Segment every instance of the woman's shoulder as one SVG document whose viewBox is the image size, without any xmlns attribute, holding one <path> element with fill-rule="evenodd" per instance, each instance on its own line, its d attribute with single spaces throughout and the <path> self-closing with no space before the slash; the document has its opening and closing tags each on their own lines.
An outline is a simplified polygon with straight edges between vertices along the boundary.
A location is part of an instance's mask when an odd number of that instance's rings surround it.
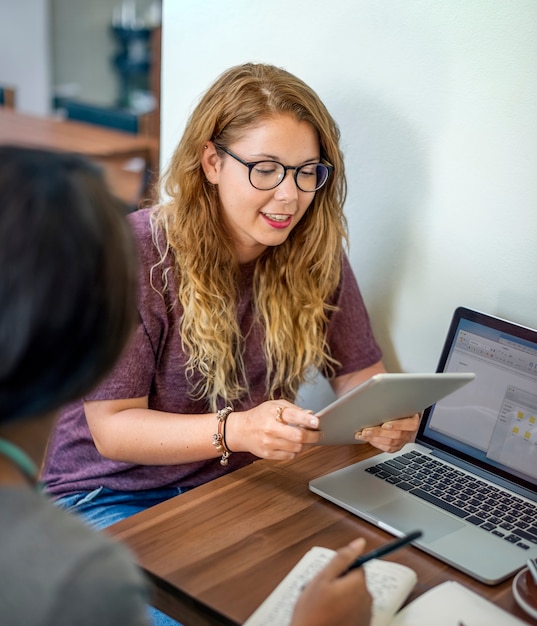
<svg viewBox="0 0 537 626">
<path fill-rule="evenodd" d="M 138 251 L 140 259 L 143 265 L 150 264 L 150 266 L 162 261 L 162 258 L 166 256 L 163 252 L 166 246 L 164 238 L 161 231 L 153 223 L 153 219 L 157 207 L 142 209 L 127 215 Z"/>
<path fill-rule="evenodd" d="M 151 207 L 149 208 L 140 209 L 127 215 L 127 217 L 134 235 L 137 240 L 142 240 L 152 237 L 152 230 L 151 223 L 152 217 L 157 207 Z"/>
</svg>

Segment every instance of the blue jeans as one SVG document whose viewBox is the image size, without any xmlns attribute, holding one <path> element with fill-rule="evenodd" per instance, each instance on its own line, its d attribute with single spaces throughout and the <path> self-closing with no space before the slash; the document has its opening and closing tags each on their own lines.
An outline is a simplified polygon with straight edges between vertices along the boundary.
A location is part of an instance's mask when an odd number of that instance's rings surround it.
<svg viewBox="0 0 537 626">
<path fill-rule="evenodd" d="M 137 492 L 120 492 L 111 490 L 104 487 L 99 487 L 93 491 L 74 494 L 57 499 L 55 503 L 59 506 L 80 516 L 89 525 L 97 530 L 101 530 L 113 524 L 181 493 L 180 488 L 172 488 L 149 490 Z M 149 616 L 152 626 L 181 626 L 178 622 L 153 607 L 148 607 Z"/>
<path fill-rule="evenodd" d="M 84 492 L 61 497 L 54 502 L 65 509 L 76 513 L 82 517 L 84 521 L 97 530 L 101 530 L 132 515 L 169 499 L 182 493 L 180 488 L 171 488 L 148 490 L 136 492 L 126 492 L 114 491 L 104 487 L 100 487 L 90 492 Z"/>
</svg>

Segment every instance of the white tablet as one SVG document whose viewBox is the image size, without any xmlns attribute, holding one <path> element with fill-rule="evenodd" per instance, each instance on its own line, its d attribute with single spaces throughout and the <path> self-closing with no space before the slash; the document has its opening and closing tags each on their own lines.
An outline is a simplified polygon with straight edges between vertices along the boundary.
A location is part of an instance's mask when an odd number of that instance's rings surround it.
<svg viewBox="0 0 537 626">
<path fill-rule="evenodd" d="M 324 435 L 319 444 L 326 445 L 359 443 L 355 438 L 355 433 L 369 426 L 375 426 L 390 420 L 411 416 L 424 410 L 439 400 L 455 391 L 475 378 L 474 373 L 381 373 L 375 375 L 316 413 L 320 420 L 320 428 Z"/>
</svg>

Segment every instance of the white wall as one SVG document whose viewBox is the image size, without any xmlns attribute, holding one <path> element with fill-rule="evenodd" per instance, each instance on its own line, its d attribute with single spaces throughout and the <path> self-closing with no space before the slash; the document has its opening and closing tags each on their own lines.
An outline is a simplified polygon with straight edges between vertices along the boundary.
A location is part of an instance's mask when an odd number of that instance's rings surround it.
<svg viewBox="0 0 537 626">
<path fill-rule="evenodd" d="M 330 4 L 307 0 L 273 0 L 269 4 L 247 0 L 163 0 L 162 164 L 168 160 L 196 100 L 223 69 L 249 60 L 279 64 L 304 79 L 318 92 L 341 127 L 349 185 L 347 208 L 351 238 L 350 257 L 390 370 L 434 371 L 453 309 L 461 304 L 537 327 L 537 2 L 533 0 L 405 0 L 331 0 Z"/>
<path fill-rule="evenodd" d="M 49 0 L 52 40 L 52 76 L 51 81 L 53 93 L 60 96 L 71 97 L 106 106 L 115 104 L 119 95 L 119 82 L 112 61 L 118 47 L 111 32 L 111 28 L 114 6 L 120 3 L 113 0 Z"/>
<path fill-rule="evenodd" d="M 50 70 L 49 5 L 48 0 L 24 0 L 20 2 L 12 0 L 0 0 L 0 84 L 16 88 L 16 106 L 19 111 L 41 115 L 45 115 L 49 112 L 51 91 Z"/>
</svg>

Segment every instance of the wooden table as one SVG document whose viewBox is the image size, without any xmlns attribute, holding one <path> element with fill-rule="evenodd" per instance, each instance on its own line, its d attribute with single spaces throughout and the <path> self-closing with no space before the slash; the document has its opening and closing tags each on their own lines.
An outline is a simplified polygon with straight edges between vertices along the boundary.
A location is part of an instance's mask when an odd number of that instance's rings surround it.
<svg viewBox="0 0 537 626">
<path fill-rule="evenodd" d="M 133 134 L 75 121 L 60 119 L 52 117 L 40 117 L 24 114 L 13 110 L 0 107 L 0 145 L 6 145 L 11 144 L 29 147 L 81 153 L 91 157 L 102 158 L 142 156 L 148 158 L 157 145 L 155 139 L 147 136 Z"/>
<path fill-rule="evenodd" d="M 110 527 L 107 532 L 130 547 L 152 584 L 155 606 L 188 626 L 242 624 L 311 546 L 320 545 L 336 549 L 357 536 L 365 536 L 368 550 L 394 538 L 308 490 L 308 480 L 378 453 L 367 444 L 354 446 L 316 447 L 292 462 L 271 462 L 263 460 L 192 490 Z M 386 558 L 413 567 L 418 576 L 418 583 L 410 596 L 410 601 L 432 587 L 449 579 L 457 580 L 527 622 L 534 623 L 516 604 L 511 593 L 511 579 L 491 588 L 457 571 L 413 547 L 407 547 Z"/>
<path fill-rule="evenodd" d="M 51 117 L 40 117 L 24 114 L 14 110 L 0 107 L 0 145 L 16 145 L 34 148 L 81 153 L 99 162 L 104 168 L 109 184 L 118 195 L 130 204 L 138 201 L 144 173 L 146 169 L 157 174 L 158 154 L 158 139 L 145 135 L 138 135 L 81 122 Z M 135 173 L 124 167 L 125 161 L 137 157 L 142 158 L 144 167 Z"/>
</svg>

